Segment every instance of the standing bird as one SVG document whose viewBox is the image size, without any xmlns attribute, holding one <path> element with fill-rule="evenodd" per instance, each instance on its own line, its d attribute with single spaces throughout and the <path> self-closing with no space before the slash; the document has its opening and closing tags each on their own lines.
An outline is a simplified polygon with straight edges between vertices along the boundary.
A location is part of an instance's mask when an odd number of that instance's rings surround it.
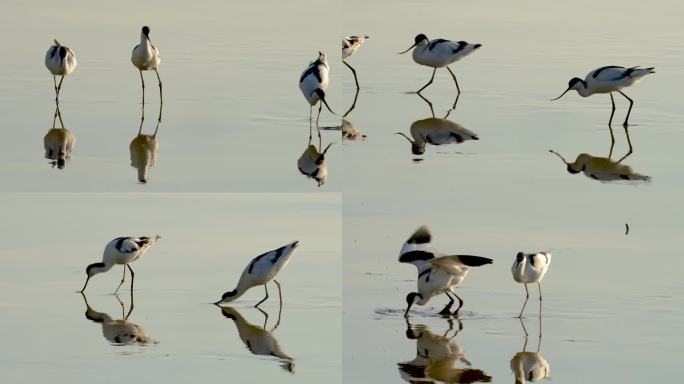
<svg viewBox="0 0 684 384">
<path fill-rule="evenodd" d="M 513 264 L 511 270 L 513 278 L 516 282 L 524 284 L 526 292 L 526 298 L 518 318 L 521 318 L 529 297 L 529 292 L 526 284 L 537 282 L 539 289 L 539 296 L 540 304 L 541 306 L 542 297 L 541 287 L 540 283 L 547 271 L 551 261 L 551 251 L 543 251 L 545 252 L 530 253 L 526 254 L 522 252 L 517 252 L 516 259 Z M 541 307 L 540 308 L 540 317 L 541 315 Z"/>
<path fill-rule="evenodd" d="M 260 285 L 264 286 L 266 294 L 265 298 L 258 302 L 255 306 L 255 308 L 269 298 L 267 287 L 267 283 L 273 280 L 278 287 L 280 302 L 282 306 L 282 297 L 280 284 L 274 278 L 288 263 L 298 245 L 298 240 L 274 250 L 265 253 L 258 256 L 251 261 L 244 270 L 235 289 L 223 294 L 221 299 L 213 304 L 219 305 L 231 302 L 235 300 L 241 296 L 252 287 Z"/>
<path fill-rule="evenodd" d="M 314 105 L 321 101 L 331 113 L 335 114 L 328 105 L 325 99 L 325 91 L 327 90 L 329 83 L 329 68 L 326 56 L 325 54 L 319 51 L 319 55 L 316 61 L 312 62 L 300 76 L 299 87 L 310 106 L 310 122 L 312 119 L 312 110 Z M 319 109 L 316 124 L 318 123 L 322 106 L 319 103 Z"/>
<path fill-rule="evenodd" d="M 355 81 L 357 92 L 360 88 L 355 69 L 350 65 L 346 61 L 347 58 L 354 54 L 359 47 L 364 43 L 365 39 L 370 37 L 366 35 L 364 36 L 347 36 L 342 39 L 342 62 L 352 71 Z"/>
<path fill-rule="evenodd" d="M 116 265 L 123 265 L 123 276 L 121 281 L 115 292 L 116 293 L 124 282 L 127 266 L 131 273 L 131 290 L 133 290 L 134 274 L 130 264 L 144 255 L 145 253 L 161 236 L 158 235 L 149 237 L 148 236 L 136 237 L 119 237 L 112 240 L 105 247 L 102 259 L 102 262 L 90 264 L 86 269 L 87 279 L 81 291 L 83 293 L 91 277 L 100 273 L 106 272 Z"/>
<path fill-rule="evenodd" d="M 434 296 L 444 293 L 449 297 L 449 302 L 439 313 L 443 315 L 451 315 L 450 309 L 455 300 L 449 295 L 449 291 L 458 299 L 459 305 L 453 315 L 457 316 L 460 309 L 463 305 L 463 301 L 454 291 L 465 279 L 471 267 L 494 263 L 492 259 L 478 256 L 462 255 L 444 255 L 431 251 L 431 235 L 427 226 L 420 226 L 404 244 L 400 252 L 399 262 L 413 264 L 418 269 L 418 277 L 417 282 L 418 292 L 412 292 L 407 295 L 406 299 L 408 306 L 404 314 L 406 318 L 413 304 L 424 305 Z"/>
<path fill-rule="evenodd" d="M 460 95 L 460 89 L 455 75 L 448 66 L 449 65 L 463 58 L 482 46 L 481 44 L 470 44 L 464 41 L 455 42 L 443 39 L 437 39 L 430 41 L 424 34 L 420 34 L 415 37 L 415 43 L 405 51 L 398 54 L 403 54 L 415 47 L 412 55 L 415 62 L 419 64 L 434 68 L 431 80 L 416 92 L 419 93 L 431 84 L 432 84 L 437 68 L 446 67 L 455 82 L 458 93 Z"/>
<path fill-rule="evenodd" d="M 615 104 L 612 92 L 618 92 L 628 100 L 630 104 L 623 126 L 627 128 L 629 118 L 633 105 L 634 101 L 620 90 L 632 85 L 648 74 L 655 72 L 653 67 L 645 68 L 640 68 L 636 67 L 626 68 L 619 66 L 605 66 L 589 72 L 584 80 L 576 77 L 571 79 L 568 84 L 568 88 L 558 97 L 550 101 L 558 100 L 570 90 L 576 90 L 580 96 L 585 97 L 598 93 L 609 93 L 611 99 L 612 109 L 608 125 L 611 125 L 613 116 L 615 111 Z"/>
<path fill-rule="evenodd" d="M 162 83 L 157 69 L 160 63 L 160 58 L 158 49 L 152 44 L 149 37 L 150 29 L 148 26 L 143 26 L 141 32 L 140 39 L 140 43 L 133 48 L 131 59 L 133 65 L 139 69 L 142 86 L 142 102 L 145 103 L 145 85 L 142 71 L 149 70 L 154 70 L 158 79 L 158 83 L 160 92 L 160 103 L 163 102 L 162 91 Z"/>
<path fill-rule="evenodd" d="M 56 96 L 55 100 L 58 100 L 59 94 L 64 77 L 74 71 L 77 65 L 75 54 L 70 48 L 63 46 L 55 39 L 54 41 L 55 45 L 51 46 L 48 50 L 45 57 L 45 65 L 52 74 Z M 56 81 L 56 76 L 62 76 L 58 85 Z"/>
</svg>

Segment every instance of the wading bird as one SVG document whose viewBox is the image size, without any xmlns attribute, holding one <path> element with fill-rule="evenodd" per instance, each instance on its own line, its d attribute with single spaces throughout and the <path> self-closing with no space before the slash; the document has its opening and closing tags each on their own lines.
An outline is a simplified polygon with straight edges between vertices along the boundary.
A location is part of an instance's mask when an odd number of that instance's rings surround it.
<svg viewBox="0 0 684 384">
<path fill-rule="evenodd" d="M 439 313 L 443 315 L 451 315 L 450 310 L 454 300 L 449 293 L 453 294 L 459 301 L 459 305 L 452 315 L 457 316 L 460 309 L 463 305 L 463 301 L 454 291 L 465 279 L 471 267 L 494 263 L 492 259 L 478 256 L 464 255 L 444 255 L 431 251 L 431 235 L 427 226 L 420 226 L 404 244 L 400 252 L 399 262 L 413 264 L 418 270 L 417 288 L 419 292 L 412 292 L 407 295 L 406 300 L 408 306 L 404 314 L 406 318 L 413 304 L 426 305 L 432 297 L 444 293 L 449 297 L 449 302 Z"/>
<path fill-rule="evenodd" d="M 292 255 L 294 254 L 299 242 L 295 241 L 291 243 L 274 250 L 267 252 L 256 257 L 247 265 L 242 274 L 235 289 L 223 294 L 221 299 L 213 304 L 219 305 L 231 302 L 243 295 L 246 291 L 255 286 L 264 285 L 266 296 L 254 306 L 257 307 L 269 298 L 267 287 L 267 283 L 273 280 L 276 284 L 279 291 L 280 305 L 282 305 L 282 296 L 280 283 L 274 279 L 279 272 L 287 265 Z"/>
<path fill-rule="evenodd" d="M 610 127 L 615 110 L 615 104 L 612 92 L 618 92 L 628 100 L 630 104 L 623 126 L 627 127 L 630 114 L 634 103 L 635 102 L 620 90 L 632 85 L 639 81 L 642 77 L 655 72 L 653 67 L 645 68 L 641 68 L 635 67 L 627 68 L 619 66 L 605 66 L 589 72 L 584 80 L 576 77 L 571 79 L 568 84 L 568 88 L 558 97 L 550 101 L 558 100 L 570 90 L 576 90 L 579 95 L 583 97 L 587 97 L 599 93 L 609 93 L 612 105 L 612 109 L 609 122 Z"/>
<path fill-rule="evenodd" d="M 312 109 L 320 100 L 331 113 L 335 114 L 328 105 L 325 99 L 325 93 L 329 84 L 329 67 L 325 53 L 319 52 L 318 58 L 308 66 L 300 76 L 299 87 L 304 96 L 310 105 L 310 122 L 312 119 Z M 320 103 L 316 124 L 318 123 L 322 106 Z"/>
<path fill-rule="evenodd" d="M 75 146 L 75 137 L 64 125 L 58 103 L 56 103 L 56 108 L 53 120 L 52 128 L 48 131 L 44 137 L 45 158 L 51 160 L 50 164 L 54 168 L 56 165 L 58 169 L 63 169 L 70 158 Z M 58 117 L 62 128 L 56 128 L 56 121 Z"/>
<path fill-rule="evenodd" d="M 366 35 L 364 36 L 347 36 L 342 39 L 342 62 L 352 71 L 355 81 L 357 92 L 360 88 L 355 69 L 350 65 L 346 61 L 347 58 L 354 54 L 359 47 L 364 43 L 365 39 L 370 37 Z"/>
<path fill-rule="evenodd" d="M 434 68 L 430 81 L 416 92 L 419 93 L 431 84 L 432 84 L 437 68 L 446 67 L 455 82 L 458 93 L 460 94 L 460 89 L 455 75 L 448 66 L 449 65 L 467 56 L 482 46 L 481 44 L 471 44 L 464 41 L 460 41 L 456 42 L 443 39 L 437 39 L 430 41 L 424 34 L 420 34 L 415 37 L 415 43 L 405 51 L 398 54 L 403 54 L 414 48 L 412 56 L 414 61 L 419 64 Z"/>
<path fill-rule="evenodd" d="M 539 289 L 540 315 L 541 317 L 541 309 L 542 293 L 540 283 L 547 271 L 551 261 L 551 251 L 543 251 L 545 252 L 528 253 L 518 252 L 515 260 L 512 266 L 511 270 L 513 278 L 516 282 L 524 284 L 526 292 L 526 298 L 518 318 L 521 318 L 529 297 L 529 292 L 526 284 L 537 283 Z"/>
<path fill-rule="evenodd" d="M 86 306 L 85 318 L 101 325 L 103 335 L 111 344 L 118 345 L 144 345 L 157 343 L 154 339 L 148 335 L 145 329 L 141 325 L 128 321 L 134 307 L 133 298 L 133 294 L 131 291 L 130 306 L 128 313 L 124 315 L 125 308 L 123 303 L 116 294 L 115 297 L 122 308 L 122 318 L 118 320 L 113 319 L 109 314 L 96 311 L 90 306 L 84 293 L 81 293 L 84 299 Z"/>
<path fill-rule="evenodd" d="M 158 83 L 160 94 L 160 103 L 163 102 L 162 89 L 162 83 L 158 71 L 158 67 L 160 63 L 160 58 L 158 49 L 152 44 L 149 37 L 150 29 L 148 26 L 143 26 L 140 35 L 140 43 L 133 48 L 131 59 L 133 65 L 139 69 L 142 87 L 142 102 L 145 103 L 145 84 L 142 71 L 149 70 L 154 70 L 158 79 Z"/>
<path fill-rule="evenodd" d="M 116 265 L 123 265 L 123 276 L 121 281 L 115 292 L 116 293 L 124 282 L 126 273 L 126 267 L 131 271 L 131 290 L 133 290 L 134 274 L 130 264 L 143 256 L 146 252 L 162 236 L 156 235 L 157 236 L 127 237 L 119 237 L 112 240 L 105 247 L 102 259 L 102 262 L 90 264 L 86 269 L 87 279 L 81 291 L 83 293 L 91 277 L 97 274 L 108 271 Z"/>
<path fill-rule="evenodd" d="M 52 74 L 57 101 L 58 99 L 64 77 L 74 71 L 77 65 L 75 54 L 70 48 L 63 46 L 55 39 L 54 42 L 55 44 L 48 49 L 45 58 L 45 65 Z M 58 85 L 56 81 L 56 76 L 62 76 Z"/>
<path fill-rule="evenodd" d="M 160 126 L 162 114 L 162 103 L 160 106 L 156 127 L 154 133 L 150 135 L 142 133 L 144 118 L 144 103 L 142 109 L 140 126 L 138 132 L 129 145 L 130 156 L 131 162 L 131 166 L 137 168 L 138 182 L 143 184 L 147 183 L 148 177 L 148 170 L 155 165 L 159 146 L 157 139 L 157 134 Z"/>
</svg>

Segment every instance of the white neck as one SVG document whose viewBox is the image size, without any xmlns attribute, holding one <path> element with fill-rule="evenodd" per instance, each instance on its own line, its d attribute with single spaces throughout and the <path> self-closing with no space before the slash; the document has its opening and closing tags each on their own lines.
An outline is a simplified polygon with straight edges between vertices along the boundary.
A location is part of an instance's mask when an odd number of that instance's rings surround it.
<svg viewBox="0 0 684 384">
<path fill-rule="evenodd" d="M 146 35 L 142 32 L 141 32 L 140 36 L 140 40 L 141 44 L 149 44 L 149 40 Z"/>
</svg>

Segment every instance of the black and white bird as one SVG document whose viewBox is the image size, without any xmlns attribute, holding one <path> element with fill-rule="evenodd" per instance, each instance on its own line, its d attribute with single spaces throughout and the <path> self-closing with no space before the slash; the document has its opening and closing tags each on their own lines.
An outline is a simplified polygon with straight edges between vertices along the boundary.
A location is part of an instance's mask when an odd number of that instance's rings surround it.
<svg viewBox="0 0 684 384">
<path fill-rule="evenodd" d="M 360 88 L 355 69 L 351 65 L 346 62 L 346 59 L 353 55 L 369 36 L 366 35 L 362 36 L 347 36 L 342 39 L 342 62 L 352 71 L 355 81 L 357 92 Z"/>
<path fill-rule="evenodd" d="M 143 256 L 150 247 L 154 245 L 161 236 L 157 235 L 155 236 L 129 237 L 119 237 L 112 240 L 105 247 L 102 259 L 102 262 L 90 264 L 86 269 L 87 279 L 81 291 L 81 293 L 85 290 L 90 278 L 94 275 L 108 271 L 116 265 L 123 265 L 123 276 L 121 281 L 115 292 L 116 293 L 124 282 L 126 273 L 126 267 L 131 271 L 131 290 L 133 290 L 134 274 L 130 264 Z"/>
<path fill-rule="evenodd" d="M 550 264 L 552 255 L 550 251 L 544 251 L 542 252 L 530 253 L 518 252 L 515 260 L 512 266 L 511 271 L 513 278 L 516 282 L 524 284 L 526 292 L 526 298 L 522 308 L 518 317 L 521 318 L 529 297 L 529 292 L 526 284 L 534 283 L 538 283 L 539 293 L 539 299 L 541 304 L 542 298 L 541 286 L 540 283 L 547 271 Z"/>
<path fill-rule="evenodd" d="M 52 74 L 57 101 L 58 99 L 64 77 L 74 71 L 77 66 L 77 62 L 75 54 L 70 48 L 63 46 L 55 39 L 53 44 L 48 50 L 45 57 L 45 65 Z M 56 76 L 62 76 L 58 85 L 56 81 Z"/>
<path fill-rule="evenodd" d="M 264 285 L 266 296 L 254 306 L 257 307 L 262 303 L 269 298 L 267 287 L 267 283 L 273 280 L 277 285 L 279 292 L 280 303 L 282 306 L 282 297 L 280 284 L 275 278 L 278 273 L 288 264 L 298 246 L 299 241 L 295 241 L 276 249 L 262 254 L 253 259 L 245 268 L 237 284 L 236 288 L 223 294 L 221 299 L 213 304 L 220 305 L 234 301 L 243 295 L 246 291 L 255 286 Z"/>
<path fill-rule="evenodd" d="M 162 89 L 162 83 L 158 71 L 160 60 L 159 50 L 152 44 L 149 37 L 150 29 L 148 26 L 143 26 L 140 35 L 140 43 L 133 48 L 131 59 L 132 63 L 139 70 L 142 87 L 142 102 L 145 103 L 145 84 L 142 71 L 152 70 L 156 73 L 160 94 L 160 103 L 163 102 Z"/>
<path fill-rule="evenodd" d="M 318 114 L 316 122 L 318 124 L 319 118 L 323 103 L 331 113 L 335 114 L 328 105 L 325 99 L 325 93 L 329 84 L 329 65 L 325 54 L 319 51 L 319 56 L 315 61 L 309 64 L 300 77 L 299 84 L 299 88 L 310 105 L 310 122 L 312 119 L 312 113 L 313 107 L 320 101 Z"/>
<path fill-rule="evenodd" d="M 482 46 L 481 44 L 471 44 L 464 41 L 460 41 L 456 42 L 443 39 L 436 39 L 431 41 L 423 34 L 418 34 L 414 40 L 414 44 L 405 51 L 398 54 L 403 54 L 414 48 L 412 55 L 414 61 L 418 64 L 434 68 L 432 76 L 428 83 L 417 91 L 419 93 L 431 84 L 432 84 L 437 68 L 446 67 L 455 82 L 458 93 L 460 94 L 460 89 L 455 75 L 448 66 L 449 65 L 469 55 Z"/>
<path fill-rule="evenodd" d="M 279 360 L 283 369 L 294 374 L 294 359 L 288 355 L 273 334 L 279 323 L 269 331 L 265 329 L 265 323 L 263 327 L 251 323 L 243 317 L 237 309 L 230 307 L 221 307 L 222 315 L 227 318 L 233 321 L 237 329 L 240 338 L 249 351 L 254 355 L 263 356 L 273 356 Z"/>
<path fill-rule="evenodd" d="M 522 319 L 520 319 L 521 325 L 524 332 L 524 341 L 523 350 L 515 354 L 510 361 L 510 367 L 515 377 L 515 384 L 523 384 L 527 381 L 533 382 L 545 379 L 551 378 L 550 369 L 550 365 L 540 352 L 541 340 L 541 330 L 542 322 L 540 318 L 539 323 L 539 339 L 536 352 L 526 351 L 529 336 Z"/>
<path fill-rule="evenodd" d="M 638 173 L 630 166 L 621 162 L 628 156 L 615 161 L 609 157 L 596 156 L 586 153 L 582 153 L 577 156 L 574 162 L 567 162 L 557 151 L 549 150 L 563 161 L 566 166 L 567 171 L 572 174 L 582 173 L 589 178 L 603 182 L 642 182 L 647 183 L 651 180 L 650 176 L 645 175 Z"/>
<path fill-rule="evenodd" d="M 431 248 L 431 235 L 427 226 L 420 226 L 404 244 L 400 251 L 399 262 L 413 264 L 418 269 L 417 287 L 419 291 L 409 293 L 406 298 L 408 306 L 405 312 L 406 318 L 413 304 L 424 305 L 433 297 L 443 293 L 449 297 L 449 302 L 439 313 L 443 315 L 451 315 L 450 310 L 454 300 L 449 293 L 453 294 L 459 301 L 459 306 L 452 314 L 458 317 L 458 313 L 464 302 L 454 291 L 466 278 L 470 268 L 493 263 L 492 259 L 479 256 L 463 255 L 446 255 L 434 252 Z"/>
<path fill-rule="evenodd" d="M 610 125 L 615 111 L 615 105 L 612 93 L 617 92 L 626 98 L 630 104 L 623 126 L 627 127 L 630 114 L 634 103 L 621 89 L 631 86 L 647 75 L 655 72 L 653 67 L 645 68 L 633 67 L 627 68 L 619 66 L 604 66 L 589 72 L 584 80 L 576 77 L 571 79 L 568 84 L 568 88 L 558 97 L 550 101 L 558 100 L 570 90 L 576 90 L 579 95 L 583 97 L 587 97 L 599 93 L 608 93 L 611 99 L 612 109 L 608 125 Z"/>
<path fill-rule="evenodd" d="M 298 168 L 301 174 L 316 181 L 318 188 L 325 184 L 328 176 L 328 170 L 325 156 L 332 143 L 329 143 L 321 152 L 320 145 L 318 148 L 309 142 L 308 146 L 299 158 L 297 162 Z"/>
</svg>

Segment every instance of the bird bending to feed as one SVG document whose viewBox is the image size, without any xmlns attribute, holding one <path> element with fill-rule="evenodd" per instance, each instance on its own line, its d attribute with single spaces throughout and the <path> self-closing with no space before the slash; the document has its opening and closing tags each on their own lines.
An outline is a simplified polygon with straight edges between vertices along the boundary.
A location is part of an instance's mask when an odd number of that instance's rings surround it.
<svg viewBox="0 0 684 384">
<path fill-rule="evenodd" d="M 245 268 L 241 276 L 235 289 L 223 294 L 221 299 L 213 304 L 219 305 L 231 302 L 243 295 L 246 291 L 255 286 L 263 285 L 265 289 L 266 294 L 265 298 L 258 302 L 255 306 L 255 308 L 268 299 L 267 283 L 273 280 L 278 286 L 280 302 L 282 306 L 282 297 L 280 284 L 274 278 L 288 263 L 297 248 L 299 241 L 295 241 L 276 249 L 262 254 L 253 259 Z"/>
<path fill-rule="evenodd" d="M 127 266 L 131 273 L 131 290 L 133 290 L 134 274 L 130 264 L 143 256 L 146 252 L 161 236 L 157 235 L 155 236 L 129 237 L 119 237 L 112 240 L 105 247 L 102 259 L 102 262 L 90 264 L 86 269 L 87 279 L 80 293 L 84 292 L 90 278 L 95 275 L 101 273 L 106 272 L 116 265 L 124 265 L 123 276 L 121 281 L 115 292 L 116 293 L 124 282 L 126 273 Z"/>
<path fill-rule="evenodd" d="M 418 270 L 417 288 L 419 292 L 412 292 L 407 295 L 406 299 L 408 306 L 404 314 L 406 318 L 413 304 L 424 305 L 434 296 L 444 293 L 449 297 L 449 302 L 439 313 L 443 315 L 451 315 L 450 310 L 454 300 L 449 293 L 453 294 L 459 301 L 459 305 L 452 315 L 457 316 L 460 309 L 463 305 L 463 301 L 454 291 L 465 279 L 471 267 L 494 263 L 492 259 L 478 256 L 464 255 L 444 255 L 431 251 L 431 235 L 427 226 L 420 226 L 404 244 L 400 252 L 399 262 L 413 264 Z"/>
<path fill-rule="evenodd" d="M 63 46 L 55 39 L 54 43 L 48 50 L 45 57 L 45 65 L 52 74 L 56 96 L 56 100 L 58 100 L 59 94 L 64 77 L 74 71 L 77 65 L 75 54 L 70 48 Z M 56 76 L 62 76 L 58 85 L 57 83 Z"/>
<path fill-rule="evenodd" d="M 545 251 L 543 252 L 529 253 L 517 252 L 516 259 L 513 264 L 511 270 L 513 278 L 516 282 L 524 284 L 526 292 L 526 298 L 518 318 L 521 318 L 529 297 L 529 292 L 526 284 L 537 283 L 539 288 L 539 294 L 540 306 L 542 299 L 542 293 L 540 283 L 547 271 L 551 261 L 551 251 Z"/>
<path fill-rule="evenodd" d="M 142 102 L 145 103 L 145 85 L 142 71 L 149 70 L 154 70 L 158 79 L 158 82 L 160 94 L 160 103 L 163 102 L 162 89 L 162 83 L 158 72 L 158 68 L 160 63 L 160 58 L 158 49 L 152 44 L 149 37 L 150 29 L 148 26 L 143 26 L 141 32 L 139 44 L 135 46 L 132 52 L 131 60 L 134 66 L 139 69 L 142 86 Z"/>
<path fill-rule="evenodd" d="M 624 96 L 630 103 L 629 109 L 626 117 L 623 126 L 627 127 L 630 114 L 634 103 L 635 102 L 620 90 L 632 85 L 639 81 L 642 77 L 655 72 L 653 67 L 645 68 L 634 67 L 628 68 L 617 66 L 605 66 L 589 72 L 584 80 L 576 77 L 571 79 L 568 84 L 568 88 L 558 97 L 550 101 L 558 100 L 570 90 L 576 90 L 579 95 L 583 97 L 587 97 L 599 93 L 609 93 L 611 99 L 612 109 L 608 125 L 611 125 L 613 116 L 615 111 L 615 104 L 612 92 L 617 92 Z"/>
<path fill-rule="evenodd" d="M 448 66 L 449 65 L 467 56 L 482 46 L 481 44 L 471 44 L 464 41 L 460 41 L 456 42 L 443 39 L 437 39 L 430 41 L 424 34 L 420 34 L 415 37 L 415 43 L 405 51 L 398 54 L 403 54 L 414 48 L 412 56 L 414 61 L 419 64 L 434 68 L 432 76 L 428 83 L 416 92 L 419 93 L 431 84 L 432 84 L 437 68 L 446 67 L 455 82 L 458 93 L 460 94 L 460 89 L 455 75 Z"/>
<path fill-rule="evenodd" d="M 603 182 L 629 181 L 649 183 L 651 180 L 650 176 L 645 175 L 635 172 L 632 167 L 621 162 L 626 158 L 626 156 L 616 162 L 609 157 L 594 156 L 586 153 L 579 154 L 574 162 L 568 162 L 557 152 L 550 150 L 548 151 L 559 157 L 565 163 L 567 171 L 571 174 L 583 173 L 589 178 Z"/>
<path fill-rule="evenodd" d="M 132 291 L 130 308 L 127 314 L 123 314 L 120 320 L 113 319 L 110 315 L 104 312 L 99 312 L 95 310 L 90 306 L 84 293 L 81 293 L 84 299 L 86 306 L 85 318 L 101 325 L 102 334 L 111 344 L 118 345 L 139 345 L 156 344 L 155 340 L 147 334 L 146 330 L 141 325 L 131 322 L 129 319 L 134 307 Z M 122 313 L 124 310 L 124 305 L 117 295 L 115 297 L 122 307 Z"/>
<path fill-rule="evenodd" d="M 335 114 L 328 105 L 325 99 L 325 93 L 329 84 L 329 68 L 327 59 L 325 53 L 319 52 L 318 58 L 308 66 L 300 76 L 299 87 L 304 96 L 310 105 L 310 122 L 312 119 L 312 109 L 320 100 L 331 113 Z M 318 124 L 320 113 L 323 105 L 319 104 L 319 109 L 316 123 Z"/>
<path fill-rule="evenodd" d="M 415 121 L 411 124 L 410 131 L 413 140 L 401 132 L 395 133 L 407 139 L 411 144 L 411 152 L 415 155 L 421 155 L 425 153 L 426 148 L 426 144 L 437 146 L 451 144 L 460 144 L 467 140 L 479 140 L 478 135 L 459 124 L 446 119 L 434 118 L 428 118 Z"/>
<path fill-rule="evenodd" d="M 346 62 L 346 59 L 355 53 L 358 48 L 364 43 L 365 39 L 370 37 L 366 35 L 364 36 L 347 36 L 342 39 L 342 61 L 352 72 L 354 77 L 357 90 L 361 89 L 360 88 L 355 69 L 351 65 Z"/>
</svg>

